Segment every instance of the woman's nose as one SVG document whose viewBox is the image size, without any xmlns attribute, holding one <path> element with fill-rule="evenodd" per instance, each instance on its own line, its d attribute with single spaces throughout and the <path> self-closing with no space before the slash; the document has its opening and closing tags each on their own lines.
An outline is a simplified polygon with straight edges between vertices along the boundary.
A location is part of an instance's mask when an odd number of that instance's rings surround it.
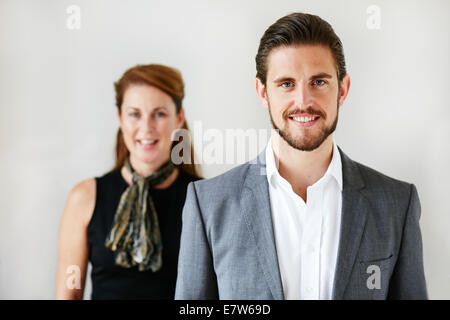
<svg viewBox="0 0 450 320">
<path fill-rule="evenodd" d="M 141 130 L 145 132 L 149 132 L 150 133 L 155 131 L 156 126 L 155 119 L 151 116 L 145 116 L 141 124 Z"/>
</svg>

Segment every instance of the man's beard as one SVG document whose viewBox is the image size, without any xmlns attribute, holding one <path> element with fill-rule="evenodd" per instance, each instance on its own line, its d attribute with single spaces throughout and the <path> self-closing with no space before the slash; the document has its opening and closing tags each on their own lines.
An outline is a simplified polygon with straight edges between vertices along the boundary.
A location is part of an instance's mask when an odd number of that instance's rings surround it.
<svg viewBox="0 0 450 320">
<path fill-rule="evenodd" d="M 268 100 L 270 118 L 273 128 L 278 131 L 279 135 L 292 147 L 298 150 L 305 151 L 312 151 L 318 148 L 335 130 L 337 126 L 338 119 L 339 107 L 337 103 L 337 109 L 336 116 L 332 124 L 329 126 L 321 129 L 321 132 L 316 136 L 312 136 L 306 135 L 300 138 L 296 138 L 290 134 L 290 133 L 287 129 L 285 130 L 280 129 L 275 123 L 272 116 L 271 111 L 270 104 Z M 304 112 L 312 115 L 319 114 L 321 118 L 325 120 L 322 113 L 315 111 L 311 108 L 309 108 Z M 303 113 L 297 109 L 288 113 L 292 114 L 297 113 Z M 283 117 L 288 121 L 289 117 L 283 113 Z"/>
</svg>

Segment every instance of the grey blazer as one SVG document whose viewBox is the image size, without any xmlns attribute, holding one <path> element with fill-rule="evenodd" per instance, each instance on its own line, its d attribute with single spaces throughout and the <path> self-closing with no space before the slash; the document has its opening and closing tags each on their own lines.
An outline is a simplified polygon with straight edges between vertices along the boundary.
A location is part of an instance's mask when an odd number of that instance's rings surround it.
<svg viewBox="0 0 450 320">
<path fill-rule="evenodd" d="M 256 160 L 239 166 L 215 178 L 189 183 L 182 219 L 182 229 L 175 299 L 237 299 L 241 300 L 260 299 L 284 299 L 272 224 L 268 184 L 265 172 L 265 154 L 263 151 Z M 350 159 L 340 150 L 343 172 L 342 211 L 340 238 L 333 290 L 333 299 L 428 299 L 423 267 L 422 242 L 419 221 L 421 209 L 417 191 L 414 185 L 393 179 Z"/>
</svg>

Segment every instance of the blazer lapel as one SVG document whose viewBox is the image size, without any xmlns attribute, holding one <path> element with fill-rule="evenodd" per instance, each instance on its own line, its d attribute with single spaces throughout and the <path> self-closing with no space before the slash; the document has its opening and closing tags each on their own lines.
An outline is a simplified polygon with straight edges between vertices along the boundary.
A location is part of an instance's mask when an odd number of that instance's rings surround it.
<svg viewBox="0 0 450 320">
<path fill-rule="evenodd" d="M 244 183 L 241 200 L 241 210 L 246 222 L 251 237 L 253 237 L 262 271 L 272 294 L 274 299 L 283 300 L 284 298 L 282 287 L 281 276 L 279 270 L 278 260 L 273 230 L 268 184 L 265 171 L 265 154 L 263 151 L 257 159 L 257 163 L 250 164 Z"/>
<path fill-rule="evenodd" d="M 265 151 L 258 156 L 256 163 L 250 164 L 244 183 L 241 200 L 241 210 L 247 224 L 249 232 L 255 243 L 263 273 L 274 299 L 284 299 L 273 230 L 268 184 L 265 169 Z M 342 163 L 343 177 L 342 210 L 340 238 L 333 290 L 333 299 L 339 300 L 343 298 L 361 241 L 369 209 L 369 205 L 361 191 L 364 187 L 364 182 L 356 163 L 346 156 L 339 147 Z"/>
<path fill-rule="evenodd" d="M 369 208 L 367 201 L 361 191 L 365 185 L 356 163 L 346 156 L 339 147 L 342 161 L 343 179 L 342 208 L 340 238 L 336 268 L 333 290 L 333 299 L 338 300 L 343 299 L 346 287 L 348 283 L 350 275 L 354 265 L 364 229 Z"/>
</svg>

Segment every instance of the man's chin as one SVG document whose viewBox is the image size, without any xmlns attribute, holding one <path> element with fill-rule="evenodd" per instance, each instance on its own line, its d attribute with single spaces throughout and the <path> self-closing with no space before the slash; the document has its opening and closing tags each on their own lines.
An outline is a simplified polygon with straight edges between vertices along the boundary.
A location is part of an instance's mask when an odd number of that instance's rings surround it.
<svg viewBox="0 0 450 320">
<path fill-rule="evenodd" d="M 271 113 L 270 114 L 270 118 L 273 129 L 275 129 L 284 141 L 293 148 L 302 151 L 313 151 L 320 147 L 323 143 L 335 130 L 337 125 L 338 117 L 336 117 L 331 127 L 327 128 L 319 126 L 315 126 L 310 128 L 304 128 L 300 131 L 298 127 L 292 127 L 290 122 L 284 123 L 284 129 L 280 130 L 279 126 L 277 126 L 273 120 Z"/>
<path fill-rule="evenodd" d="M 314 143 L 306 143 L 294 141 L 293 143 L 292 141 L 287 143 L 295 149 L 302 151 L 313 151 L 317 149 L 322 144 Z"/>
<path fill-rule="evenodd" d="M 279 134 L 284 141 L 290 146 L 295 149 L 302 151 L 313 151 L 320 147 L 324 141 L 325 141 L 326 137 L 294 137 L 279 130 Z"/>
</svg>

